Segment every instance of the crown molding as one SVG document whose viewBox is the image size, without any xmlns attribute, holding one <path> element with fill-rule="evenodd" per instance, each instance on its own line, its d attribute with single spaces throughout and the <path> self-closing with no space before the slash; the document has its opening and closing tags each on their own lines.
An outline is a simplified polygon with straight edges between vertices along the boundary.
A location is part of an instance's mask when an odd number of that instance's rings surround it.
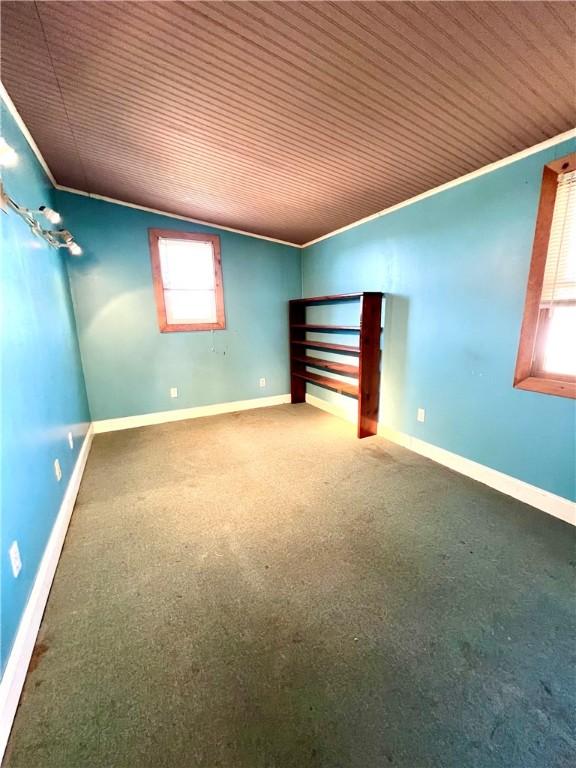
<svg viewBox="0 0 576 768">
<path fill-rule="evenodd" d="M 0 80 L 0 98 L 5 104 L 27 141 L 32 151 L 55 189 L 139 210 L 164 216 L 174 219 L 208 227 L 266 241 L 301 249 L 302 245 L 263 235 L 214 223 L 209 221 L 184 216 L 157 209 L 152 208 L 64 186 L 57 183 L 49 167 L 21 116 L 9 95 L 3 83 Z"/>
<path fill-rule="evenodd" d="M 396 211 L 430 197 L 516 162 L 522 159 L 568 140 L 576 138 L 576 129 L 571 129 L 511 155 L 482 167 L 478 169 L 439 186 L 375 213 L 305 243 L 301 247 L 306 248 L 324 240 Z"/>
<path fill-rule="evenodd" d="M 56 186 L 56 181 L 49 167 L 41 153 L 31 134 L 15 106 L 2 82 L 0 80 L 0 97 L 4 102 L 9 112 L 12 116 L 20 129 L 37 159 L 53 186 Z"/>
<path fill-rule="evenodd" d="M 171 218 L 284 245 L 300 249 L 304 249 L 317 243 L 418 202 L 518 161 L 570 139 L 576 139 L 576 129 L 572 129 L 471 172 L 399 203 L 363 218 L 302 244 L 287 241 L 217 224 L 213 222 L 180 215 L 92 193 L 58 184 L 34 140 L 1 81 L 0 82 L 0 97 L 15 120 L 54 187 L 59 190 Z"/>
<path fill-rule="evenodd" d="M 194 218 L 172 213 L 166 211 L 124 201 L 94 193 L 89 193 L 85 191 L 55 183 L 54 187 L 58 190 L 134 209 L 167 217 L 178 220 L 197 224 L 215 229 L 229 232 L 249 237 L 263 240 L 300 249 L 304 247 L 303 245 L 234 228 L 204 220 Z"/>
<path fill-rule="evenodd" d="M 181 216 L 95 194 L 89 193 L 55 184 L 56 188 L 66 191 L 137 209 L 168 216 L 173 218 L 250 236 L 302 249 L 309 247 L 317 243 L 413 204 L 511 164 L 551 147 L 571 139 L 576 139 L 576 129 L 572 129 L 478 169 L 418 195 L 351 223 L 303 244 L 298 244 L 235 229 L 197 219 Z"/>
</svg>

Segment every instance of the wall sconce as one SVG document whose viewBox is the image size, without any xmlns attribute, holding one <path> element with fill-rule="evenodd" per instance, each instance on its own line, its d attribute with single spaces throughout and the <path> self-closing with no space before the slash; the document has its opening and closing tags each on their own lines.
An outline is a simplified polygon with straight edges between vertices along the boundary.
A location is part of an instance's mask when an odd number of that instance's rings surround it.
<svg viewBox="0 0 576 768">
<path fill-rule="evenodd" d="M 55 224 L 60 223 L 62 219 L 60 214 L 52 209 L 45 206 L 41 206 L 37 211 L 32 211 L 32 213 L 39 213 L 43 215 L 50 223 Z"/>
<path fill-rule="evenodd" d="M 57 236 L 61 238 L 65 242 L 60 243 L 58 247 L 67 247 L 71 255 L 77 256 L 82 254 L 82 248 L 73 240 L 73 236 L 71 234 L 68 230 L 61 229 L 56 231 Z"/>
<path fill-rule="evenodd" d="M 68 248 L 70 254 L 74 256 L 78 256 L 82 254 L 82 248 L 75 242 L 71 233 L 65 229 L 52 230 L 44 229 L 35 216 L 39 215 L 43 216 L 49 223 L 56 224 L 61 222 L 61 217 L 59 213 L 45 205 L 37 209 L 29 209 L 19 205 L 11 198 L 7 194 L 1 182 L 0 183 L 0 202 L 4 211 L 9 208 L 16 212 L 28 225 L 33 233 L 37 236 L 45 240 L 51 246 L 55 248 Z"/>
</svg>

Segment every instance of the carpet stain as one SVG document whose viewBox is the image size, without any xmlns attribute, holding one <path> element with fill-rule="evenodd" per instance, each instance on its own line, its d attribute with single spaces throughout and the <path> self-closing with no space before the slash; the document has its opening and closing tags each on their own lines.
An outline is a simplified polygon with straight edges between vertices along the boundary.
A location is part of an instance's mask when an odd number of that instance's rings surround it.
<svg viewBox="0 0 576 768">
<path fill-rule="evenodd" d="M 45 642 L 38 642 L 34 647 L 31 657 L 28 669 L 28 673 L 31 673 L 35 671 L 39 665 L 43 657 L 49 649 L 49 645 Z"/>
<path fill-rule="evenodd" d="M 369 455 L 372 458 L 374 458 L 384 463 L 390 463 L 397 464 L 398 462 L 396 458 L 389 452 L 385 450 L 381 447 L 371 444 L 364 449 L 365 453 Z"/>
<path fill-rule="evenodd" d="M 551 697 L 553 696 L 553 693 L 551 688 L 549 684 L 544 681 L 541 680 L 540 683 L 546 694 Z"/>
</svg>

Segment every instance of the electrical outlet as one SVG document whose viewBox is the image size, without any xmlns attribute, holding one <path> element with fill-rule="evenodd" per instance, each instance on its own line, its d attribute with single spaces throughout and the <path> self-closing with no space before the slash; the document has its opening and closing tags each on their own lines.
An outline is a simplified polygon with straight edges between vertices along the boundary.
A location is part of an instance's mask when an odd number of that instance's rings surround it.
<svg viewBox="0 0 576 768">
<path fill-rule="evenodd" d="M 174 387 L 170 388 L 170 397 L 173 398 L 177 398 L 178 396 L 178 389 L 177 387 Z"/>
<path fill-rule="evenodd" d="M 14 541 L 10 547 L 9 554 L 13 576 L 17 578 L 22 568 L 22 563 L 18 545 L 17 541 Z"/>
<path fill-rule="evenodd" d="M 67 436 L 68 440 L 69 447 L 72 451 L 74 447 L 74 442 L 72 432 L 69 431 Z"/>
<path fill-rule="evenodd" d="M 261 388 L 265 388 L 266 386 L 266 378 L 263 377 L 259 379 L 259 387 Z"/>
<path fill-rule="evenodd" d="M 62 478 L 62 472 L 59 460 L 55 458 L 54 463 L 54 470 L 55 476 L 57 481 L 60 482 Z"/>
<path fill-rule="evenodd" d="M 423 408 L 418 408 L 417 413 L 417 421 L 420 422 L 425 422 L 425 409 Z"/>
</svg>

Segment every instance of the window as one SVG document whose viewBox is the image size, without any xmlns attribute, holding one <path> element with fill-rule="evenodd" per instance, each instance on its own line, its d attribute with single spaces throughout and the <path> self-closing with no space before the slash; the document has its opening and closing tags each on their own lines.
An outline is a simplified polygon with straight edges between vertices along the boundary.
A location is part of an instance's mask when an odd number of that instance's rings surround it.
<svg viewBox="0 0 576 768">
<path fill-rule="evenodd" d="M 220 250 L 220 241 L 218 236 L 167 230 L 149 229 L 149 235 L 153 278 L 159 328 L 161 332 L 175 332 L 225 329 L 225 318 Z"/>
<path fill-rule="evenodd" d="M 514 384 L 518 388 L 568 397 L 576 398 L 576 153 L 544 166 L 544 171 L 534 241 Z"/>
</svg>

